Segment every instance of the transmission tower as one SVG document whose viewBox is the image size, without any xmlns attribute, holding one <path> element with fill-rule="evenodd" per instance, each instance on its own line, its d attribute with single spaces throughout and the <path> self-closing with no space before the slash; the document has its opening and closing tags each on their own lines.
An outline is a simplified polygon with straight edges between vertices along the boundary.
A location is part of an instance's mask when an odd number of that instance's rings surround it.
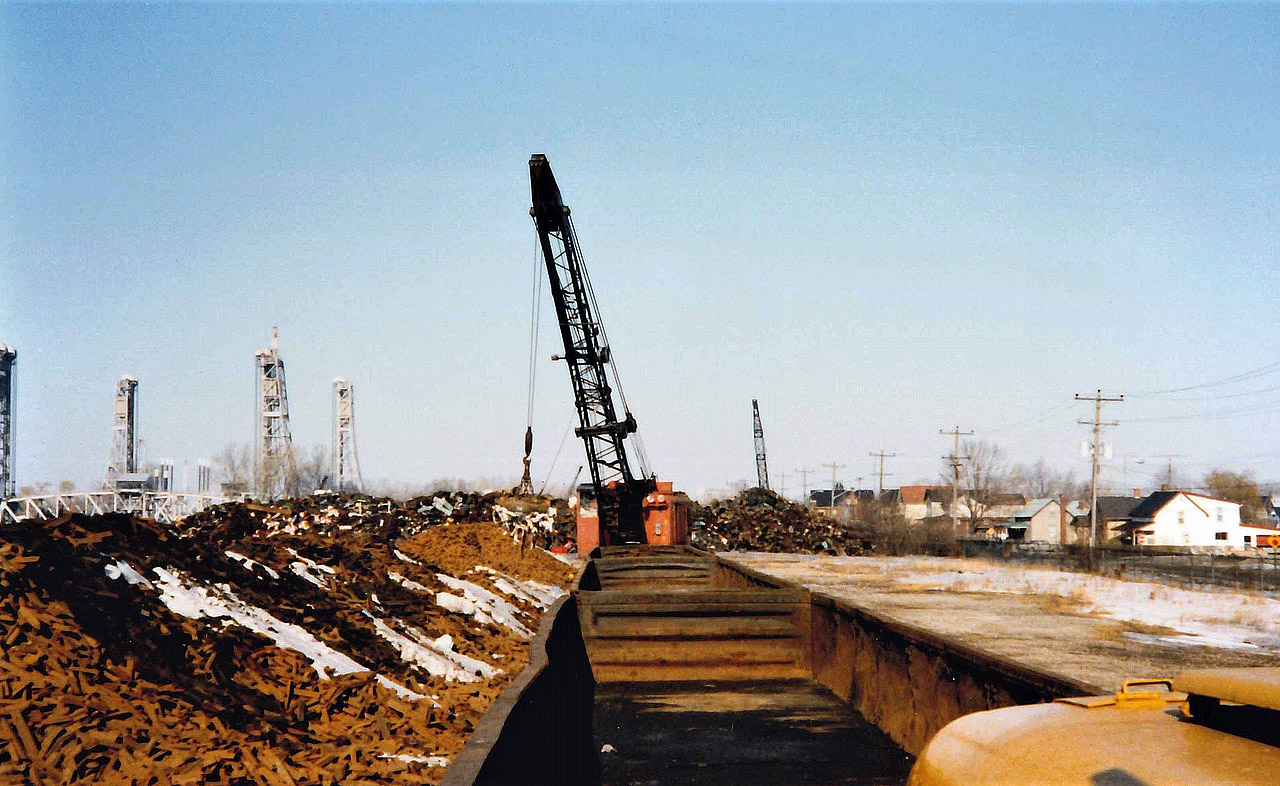
<svg viewBox="0 0 1280 786">
<path fill-rule="evenodd" d="M 119 475 L 137 473 L 136 399 L 138 380 L 131 376 L 122 376 L 116 386 L 114 409 L 114 421 L 110 457 L 103 488 L 114 489 L 117 485 Z"/>
<path fill-rule="evenodd" d="M 14 391 L 13 376 L 17 351 L 4 344 L 0 344 L 0 498 L 13 496 L 15 481 L 13 471 L 13 398 Z"/>
<path fill-rule="evenodd" d="M 288 412 L 288 405 L 284 363 L 278 352 L 278 331 L 273 327 L 271 347 L 256 352 L 257 384 L 257 430 L 254 463 L 255 494 L 261 498 L 276 498 L 291 491 L 297 474 L 293 451 Z"/>
<path fill-rule="evenodd" d="M 754 441 L 758 479 L 758 486 L 766 491 L 770 488 L 768 475 L 765 444 L 762 425 L 757 400 L 752 399 Z"/>
<path fill-rule="evenodd" d="M 363 494 L 364 488 L 356 448 L 354 425 L 354 384 L 343 378 L 335 378 L 333 382 L 333 405 L 334 415 L 332 460 L 333 464 L 331 475 L 336 489 L 340 492 L 354 491 Z"/>
</svg>

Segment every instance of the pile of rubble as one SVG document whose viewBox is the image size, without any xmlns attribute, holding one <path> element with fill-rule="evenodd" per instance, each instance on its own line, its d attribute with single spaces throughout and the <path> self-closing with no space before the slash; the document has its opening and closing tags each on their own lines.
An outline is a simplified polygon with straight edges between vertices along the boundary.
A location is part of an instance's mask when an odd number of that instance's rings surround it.
<svg viewBox="0 0 1280 786">
<path fill-rule="evenodd" d="M 493 521 L 501 524 L 517 538 L 525 537 L 529 545 L 547 549 L 565 544 L 572 516 L 564 502 L 547 497 L 519 496 L 505 493 L 440 492 L 403 501 L 365 495 L 316 494 L 306 497 L 279 501 L 268 505 L 249 502 L 234 502 L 208 509 L 183 520 L 183 536 L 215 535 L 222 537 L 239 537 L 251 532 L 295 534 L 308 533 L 325 536 L 355 531 L 362 532 L 382 541 L 414 536 L 432 527 L 455 522 Z"/>
<path fill-rule="evenodd" d="M 730 500 L 715 500 L 707 505 L 694 505 L 690 513 L 692 544 L 699 548 L 714 550 L 751 551 L 851 555 L 864 553 L 868 545 L 862 532 L 845 524 L 820 515 L 811 509 L 792 502 L 768 490 L 755 488 L 746 490 Z"/>
<path fill-rule="evenodd" d="M 209 783 L 270 785 L 434 783 L 503 686 L 523 665 L 540 617 L 573 578 L 570 566 L 538 549 L 516 543 L 511 530 L 489 520 L 425 524 L 401 507 L 379 508 L 379 499 L 326 497 L 265 506 L 239 505 L 208 511 L 176 533 L 152 521 L 115 515 L 5 524 L 0 535 L 0 781 L 44 784 Z"/>
</svg>

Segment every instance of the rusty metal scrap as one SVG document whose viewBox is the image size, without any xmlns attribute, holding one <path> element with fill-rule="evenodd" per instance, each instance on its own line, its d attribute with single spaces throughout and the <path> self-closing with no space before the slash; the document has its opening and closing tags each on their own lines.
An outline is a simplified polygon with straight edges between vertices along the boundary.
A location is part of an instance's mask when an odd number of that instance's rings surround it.
<svg viewBox="0 0 1280 786">
<path fill-rule="evenodd" d="M 497 622 L 451 612 L 436 604 L 434 593 L 449 591 L 439 574 L 497 593 L 505 586 L 494 575 L 564 584 L 570 577 L 568 566 L 537 550 L 521 550 L 501 527 L 488 521 L 439 525 L 376 499 L 331 497 L 264 506 L 236 505 L 208 511 L 178 534 L 152 521 L 115 515 L 5 524 L 0 533 L 0 781 L 45 784 L 258 784 L 265 786 L 336 784 L 434 783 L 493 699 L 526 659 L 527 643 Z M 179 615 L 163 599 L 160 568 L 206 592 L 239 601 L 286 626 L 295 626 L 364 669 L 322 676 L 310 658 L 232 620 Z M 501 673 L 467 682 L 432 674 L 404 657 L 379 631 L 378 623 L 434 641 L 465 663 L 483 663 Z M 509 594 L 506 599 L 525 624 L 536 627 L 539 606 Z M 500 575 L 473 566 L 496 565 Z"/>
</svg>

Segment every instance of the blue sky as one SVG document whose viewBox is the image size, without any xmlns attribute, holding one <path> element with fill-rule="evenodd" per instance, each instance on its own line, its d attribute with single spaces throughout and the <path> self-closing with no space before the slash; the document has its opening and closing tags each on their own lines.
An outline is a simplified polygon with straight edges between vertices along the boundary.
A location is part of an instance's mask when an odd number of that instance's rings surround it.
<svg viewBox="0 0 1280 786">
<path fill-rule="evenodd" d="M 516 477 L 523 436 L 534 239 L 528 216 L 527 156 L 548 154 L 574 216 L 632 408 L 656 471 L 692 492 L 753 477 L 749 400 L 760 399 L 774 476 L 837 461 L 845 483 L 870 476 L 873 450 L 893 451 L 891 483 L 934 479 L 950 444 L 937 431 L 957 425 L 1003 445 L 1012 458 L 1088 473 L 1077 452 L 1090 411 L 1073 393 L 1160 390 L 1219 380 L 1279 361 L 1274 325 L 1280 241 L 1280 10 L 1267 6 L 539 6 L 92 5 L 0 5 L 0 340 L 19 349 L 17 480 L 98 482 L 107 459 L 113 382 L 124 372 L 140 377 L 140 422 L 148 457 L 195 461 L 253 433 L 253 355 L 279 324 L 297 442 L 328 444 L 330 379 L 341 374 L 356 382 L 358 440 L 365 477 L 412 485 L 443 477 Z M 1279 481 L 1280 369 L 1232 384 L 1108 405 L 1116 455 L 1178 454 L 1188 475 L 1222 464 Z M 544 320 L 538 366 L 534 475 L 567 481 L 582 459 L 576 443 L 550 464 L 573 410 L 565 369 L 550 361 L 556 333 Z"/>
</svg>

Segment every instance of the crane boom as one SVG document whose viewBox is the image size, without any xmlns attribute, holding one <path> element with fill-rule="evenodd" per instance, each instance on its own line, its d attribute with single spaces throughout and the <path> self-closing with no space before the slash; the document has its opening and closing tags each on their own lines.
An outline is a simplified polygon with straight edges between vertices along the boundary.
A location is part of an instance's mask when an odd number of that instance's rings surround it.
<svg viewBox="0 0 1280 786">
<path fill-rule="evenodd" d="M 624 441 L 638 427 L 629 410 L 618 418 L 608 377 L 612 360 L 586 271 L 582 263 L 573 223 L 545 155 L 534 154 L 529 161 L 533 216 L 548 276 L 564 348 L 562 358 L 569 367 L 579 425 L 574 432 L 583 440 L 592 484 L 599 506 L 600 530 L 605 543 L 645 542 L 644 499 L 656 486 L 652 479 L 633 472 Z"/>
<path fill-rule="evenodd" d="M 758 479 L 758 487 L 766 490 L 770 488 L 769 484 L 764 437 L 757 399 L 752 399 L 753 419 L 753 429 Z"/>
</svg>

